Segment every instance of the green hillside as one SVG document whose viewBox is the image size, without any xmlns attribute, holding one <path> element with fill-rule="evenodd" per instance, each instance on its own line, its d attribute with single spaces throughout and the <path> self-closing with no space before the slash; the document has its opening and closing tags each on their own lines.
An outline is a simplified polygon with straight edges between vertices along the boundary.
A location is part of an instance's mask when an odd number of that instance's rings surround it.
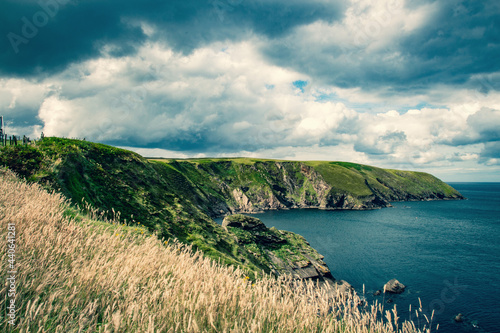
<svg viewBox="0 0 500 333">
<path fill-rule="evenodd" d="M 369 209 L 389 206 L 389 201 L 400 200 L 456 199 L 463 198 L 457 191 L 429 174 L 394 170 L 388 170 L 356 164 L 339 162 L 301 162 L 242 158 L 228 159 L 197 159 L 185 160 L 163 159 L 148 160 L 132 152 L 101 144 L 78 140 L 55 138 L 45 138 L 33 144 L 25 146 L 9 146 L 0 150 L 0 164 L 6 166 L 30 181 L 38 182 L 48 189 L 60 192 L 81 208 L 90 207 L 100 210 L 109 219 L 119 214 L 123 222 L 133 225 L 140 223 L 159 236 L 166 239 L 174 237 L 201 250 L 209 257 L 220 259 L 223 263 L 238 265 L 249 271 L 269 271 L 268 258 L 258 258 L 238 242 L 236 235 L 216 224 L 212 217 L 243 212 L 256 212 L 269 209 L 307 208 L 336 209 Z"/>
<path fill-rule="evenodd" d="M 404 333 L 429 331 L 426 326 L 399 319 L 395 310 L 375 304 L 359 306 L 363 299 L 351 291 L 349 284 L 332 285 L 329 271 L 319 254 L 299 235 L 267 228 L 258 219 L 240 215 L 232 215 L 225 218 L 227 228 L 237 232 L 241 243 L 263 257 L 268 254 L 272 257 L 275 270 L 285 273 L 276 278 L 270 275 L 254 280 L 242 270 L 226 266 L 189 249 L 176 241 L 160 241 L 141 227 L 124 226 L 75 209 L 58 193 L 47 193 L 37 183 L 28 184 L 2 167 L 0 173 L 0 238 L 7 240 L 9 251 L 3 251 L 2 258 L 6 268 L 13 266 L 18 267 L 14 273 L 9 269 L 0 270 L 0 278 L 5 284 L 0 290 L 0 323 L 3 332 L 116 332 L 125 333 L 148 332 L 215 332 L 289 333 L 294 332 L 351 333 L 355 332 Z M 268 248 L 263 251 L 253 245 L 265 242 Z M 308 280 L 299 282 L 292 278 L 297 276 Z M 321 280 L 312 281 L 314 275 Z"/>
</svg>

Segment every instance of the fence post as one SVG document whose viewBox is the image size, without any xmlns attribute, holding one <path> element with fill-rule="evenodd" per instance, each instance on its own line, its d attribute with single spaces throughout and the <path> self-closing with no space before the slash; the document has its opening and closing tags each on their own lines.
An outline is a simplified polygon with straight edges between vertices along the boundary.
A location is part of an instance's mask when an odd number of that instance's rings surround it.
<svg viewBox="0 0 500 333">
<path fill-rule="evenodd" d="M 3 145 L 4 126 L 2 125 L 4 124 L 3 117 L 4 116 L 0 116 L 0 137 Z"/>
</svg>

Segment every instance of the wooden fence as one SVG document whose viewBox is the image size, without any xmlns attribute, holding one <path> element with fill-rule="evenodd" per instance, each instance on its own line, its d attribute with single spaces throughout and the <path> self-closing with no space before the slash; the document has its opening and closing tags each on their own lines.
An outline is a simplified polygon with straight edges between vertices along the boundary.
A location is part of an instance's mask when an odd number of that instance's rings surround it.
<svg viewBox="0 0 500 333">
<path fill-rule="evenodd" d="M 30 138 L 23 135 L 22 138 L 19 136 L 13 135 L 9 136 L 5 134 L 4 121 L 4 117 L 0 115 L 0 146 L 5 146 L 3 147 L 10 145 L 10 146 L 15 145 L 26 145 L 32 142 Z M 42 131 L 41 138 L 42 136 L 43 139 L 44 135 Z"/>
<path fill-rule="evenodd" d="M 3 134 L 1 138 L 0 139 L 0 146 L 19 145 L 26 145 L 32 142 L 33 142 L 30 138 L 24 135 L 22 136 L 23 137 L 14 135 L 8 136 L 7 134 Z"/>
</svg>

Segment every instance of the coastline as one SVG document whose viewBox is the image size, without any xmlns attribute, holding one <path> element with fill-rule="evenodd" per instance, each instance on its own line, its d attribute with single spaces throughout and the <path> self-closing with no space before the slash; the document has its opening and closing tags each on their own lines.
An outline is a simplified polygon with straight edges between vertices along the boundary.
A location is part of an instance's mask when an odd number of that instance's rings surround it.
<svg viewBox="0 0 500 333">
<path fill-rule="evenodd" d="M 447 201 L 455 201 L 470 200 L 466 197 L 463 196 L 459 198 L 428 198 L 418 199 L 400 200 L 390 201 L 389 205 L 385 206 L 373 207 L 357 207 L 353 208 L 333 207 L 304 206 L 282 207 L 267 207 L 263 209 L 250 211 L 246 210 L 233 210 L 229 212 L 217 214 L 210 217 L 217 219 L 236 214 L 262 214 L 268 211 L 276 211 L 305 210 L 309 210 L 336 211 L 364 211 L 377 210 L 387 208 L 393 208 L 392 203 L 417 202 Z"/>
</svg>

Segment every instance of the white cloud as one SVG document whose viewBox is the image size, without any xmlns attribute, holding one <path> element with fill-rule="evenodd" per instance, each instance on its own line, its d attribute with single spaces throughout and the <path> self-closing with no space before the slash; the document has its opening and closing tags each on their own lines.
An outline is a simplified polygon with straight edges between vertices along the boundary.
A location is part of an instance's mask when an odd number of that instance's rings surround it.
<svg viewBox="0 0 500 333">
<path fill-rule="evenodd" d="M 404 0 L 384 0 L 380 1 L 360 0 L 352 0 L 341 21 L 330 23 L 323 21 L 316 21 L 308 25 L 297 28 L 295 32 L 283 41 L 289 48 L 315 55 L 317 60 L 319 59 L 334 66 L 341 64 L 354 67 L 359 66 L 360 60 L 369 61 L 367 55 L 383 51 L 384 60 L 392 64 L 393 70 L 397 70 L 398 64 L 402 66 L 406 65 L 404 57 L 396 47 L 400 39 L 426 24 L 426 22 L 432 17 L 436 4 L 424 4 L 418 7 L 409 9 Z M 341 53 L 333 51 L 340 49 Z"/>
<path fill-rule="evenodd" d="M 190 158 L 203 158 L 208 156 L 205 154 L 187 154 L 169 150 L 156 148 L 141 148 L 133 147 L 119 146 L 118 148 L 124 149 L 135 152 L 144 157 L 149 158 L 177 158 L 181 159 Z"/>
<path fill-rule="evenodd" d="M 21 109 L 38 109 L 40 102 L 46 95 L 49 89 L 48 85 L 46 84 L 34 82 L 24 79 L 0 79 L 0 107 L 5 113 L 10 114 L 15 112 L 19 113 Z"/>
</svg>

